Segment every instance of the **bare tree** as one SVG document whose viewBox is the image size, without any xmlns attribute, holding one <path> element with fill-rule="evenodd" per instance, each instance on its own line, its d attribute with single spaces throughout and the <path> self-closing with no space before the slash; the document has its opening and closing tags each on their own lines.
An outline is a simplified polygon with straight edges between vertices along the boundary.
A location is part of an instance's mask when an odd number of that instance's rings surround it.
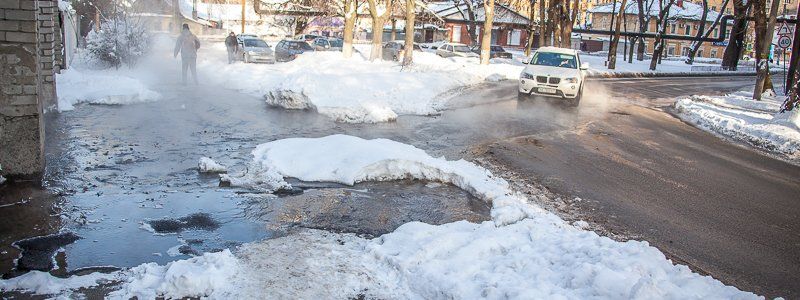
<svg viewBox="0 0 800 300">
<path fill-rule="evenodd" d="M 536 26 L 535 17 L 535 12 L 536 14 L 535 8 L 536 0 L 529 1 L 525 1 L 529 4 L 528 7 L 529 16 L 528 31 L 528 39 L 526 43 L 525 52 L 525 56 L 529 56 L 533 47 L 534 41 L 534 27 Z M 544 0 L 539 0 L 542 1 Z"/>
<path fill-rule="evenodd" d="M 578 13 L 580 8 L 580 0 L 561 0 L 565 2 L 561 10 L 560 20 L 561 24 L 561 40 L 560 47 L 567 48 L 571 48 L 571 39 L 573 27 L 577 18 Z"/>
<path fill-rule="evenodd" d="M 549 30 L 550 26 L 550 21 L 546 19 L 546 15 L 547 7 L 546 0 L 539 0 L 539 43 L 540 47 L 548 45 L 548 38 L 551 33 Z"/>
<path fill-rule="evenodd" d="M 658 33 L 654 42 L 654 48 L 649 69 L 652 70 L 656 70 L 656 67 L 659 62 L 661 57 L 663 53 L 665 43 L 663 37 L 666 31 L 667 26 L 669 22 L 669 12 L 671 7 L 675 2 L 677 0 L 659 0 L 659 15 L 657 20 L 658 22 Z M 664 1 L 668 1 L 665 6 Z"/>
<path fill-rule="evenodd" d="M 480 61 L 481 65 L 488 65 L 491 55 L 490 51 L 491 47 L 491 43 L 493 23 L 494 16 L 495 0 L 483 0 L 484 18 L 481 46 Z"/>
<path fill-rule="evenodd" d="M 703 34 L 704 30 L 704 26 L 706 22 L 707 12 L 707 0 L 703 0 L 704 10 L 703 16 L 703 20 L 698 31 L 695 43 L 694 41 L 690 50 L 689 55 L 686 61 L 687 64 L 693 64 L 695 57 L 699 50 L 703 42 L 699 39 L 704 38 L 708 38 L 711 34 L 717 27 L 722 17 L 722 13 L 729 2 L 729 0 L 724 0 L 724 1 L 717 16 L 709 29 Z"/>
<path fill-rule="evenodd" d="M 404 53 L 403 61 L 403 65 L 409 65 L 412 63 L 413 59 L 414 31 L 415 23 L 416 5 L 415 0 L 406 0 L 406 12 Z"/>
<path fill-rule="evenodd" d="M 468 34 L 470 38 L 470 44 L 477 44 L 478 40 L 477 34 L 476 9 L 474 1 L 478 0 L 453 0 L 454 5 L 460 14 L 463 20 L 468 20 L 467 24 L 467 28 Z"/>
<path fill-rule="evenodd" d="M 372 46 L 370 56 L 370 61 L 378 60 L 382 59 L 382 50 L 383 28 L 388 18 L 392 12 L 392 0 L 368 0 L 370 15 L 372 19 L 372 32 L 373 30 Z"/>
<path fill-rule="evenodd" d="M 621 18 L 625 18 L 626 4 L 627 0 L 623 0 L 619 8 L 619 12 L 617 14 L 617 21 L 615 25 L 614 33 L 613 37 L 609 46 L 609 52 L 608 69 L 615 69 L 616 65 L 617 51 L 620 35 L 621 23 L 622 23 Z"/>
<path fill-rule="evenodd" d="M 754 49 L 756 50 L 756 69 L 757 75 L 753 98 L 757 100 L 761 100 L 761 94 L 768 89 L 772 89 L 772 85 L 769 76 L 769 53 L 774 31 L 775 24 L 780 1 L 776 0 L 772 0 L 768 19 L 765 11 L 766 5 L 763 0 L 752 0 L 754 5 L 755 31 L 756 32 Z"/>
</svg>

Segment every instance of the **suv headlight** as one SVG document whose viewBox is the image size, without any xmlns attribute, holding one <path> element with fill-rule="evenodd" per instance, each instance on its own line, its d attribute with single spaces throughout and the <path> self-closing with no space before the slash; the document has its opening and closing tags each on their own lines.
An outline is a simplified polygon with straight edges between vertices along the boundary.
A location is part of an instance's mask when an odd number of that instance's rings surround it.
<svg viewBox="0 0 800 300">
<path fill-rule="evenodd" d="M 531 74 L 524 72 L 522 72 L 520 76 L 522 79 L 526 79 L 533 80 L 534 78 L 535 77 Z"/>
<path fill-rule="evenodd" d="M 567 77 L 569 78 L 564 78 L 564 81 L 568 83 L 576 83 L 578 82 L 578 78 L 576 77 Z"/>
</svg>

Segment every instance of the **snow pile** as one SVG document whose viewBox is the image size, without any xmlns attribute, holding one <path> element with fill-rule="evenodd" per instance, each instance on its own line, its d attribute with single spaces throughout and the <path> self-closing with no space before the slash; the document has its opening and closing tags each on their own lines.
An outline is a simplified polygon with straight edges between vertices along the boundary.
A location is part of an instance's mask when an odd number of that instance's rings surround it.
<svg viewBox="0 0 800 300">
<path fill-rule="evenodd" d="M 64 111 L 73 110 L 75 104 L 84 103 L 117 105 L 156 101 L 162 98 L 160 94 L 147 88 L 142 82 L 134 78 L 123 75 L 121 71 L 103 70 L 80 71 L 74 68 L 62 71 L 56 78 L 59 110 Z"/>
<path fill-rule="evenodd" d="M 781 97 L 764 97 L 762 101 L 752 100 L 752 93 L 738 92 L 724 96 L 694 96 L 678 99 L 674 106 L 680 118 L 704 130 L 727 137 L 746 142 L 758 147 L 771 151 L 792 156 L 798 154 L 800 149 L 800 114 L 797 110 L 779 114 L 781 104 L 785 100 Z"/>
<path fill-rule="evenodd" d="M 529 203 L 525 197 L 511 193 L 506 182 L 480 167 L 462 160 L 452 161 L 432 157 L 415 147 L 384 139 L 366 140 L 351 136 L 336 135 L 315 139 L 286 139 L 260 145 L 253 151 L 254 165 L 267 173 L 255 172 L 238 179 L 244 182 L 262 175 L 261 184 L 285 186 L 284 175 L 307 181 L 338 182 L 348 184 L 369 180 L 390 180 L 414 178 L 452 183 L 493 204 L 492 220 L 478 224 L 461 221 L 438 226 L 415 222 L 404 224 L 391 233 L 369 240 L 350 234 L 333 233 L 317 230 L 302 230 L 284 237 L 243 245 L 235 255 L 227 250 L 159 266 L 151 263 L 116 273 L 120 288 L 110 294 L 111 298 L 156 298 L 208 297 L 212 299 L 276 297 L 281 298 L 474 299 L 478 298 L 645 299 L 764 299 L 692 272 L 687 266 L 675 265 L 657 249 L 642 241 L 618 242 L 568 224 L 556 216 Z M 5 290 L 25 289 L 20 282 L 1 281 Z"/>
<path fill-rule="evenodd" d="M 73 276 L 66 278 L 58 278 L 53 276 L 46 272 L 36 271 L 31 271 L 21 276 L 5 280 L 0 280 L 0 292 L 7 291 L 25 291 L 36 294 L 43 295 L 62 294 L 67 295 L 71 292 L 83 288 L 95 287 L 104 283 L 114 281 L 118 274 L 114 273 L 110 274 L 106 274 L 98 272 L 80 276 Z"/>
<path fill-rule="evenodd" d="M 198 168 L 201 173 L 223 173 L 227 172 L 227 168 L 224 166 L 207 157 L 200 157 L 198 164 Z"/>
<path fill-rule="evenodd" d="M 518 77 L 522 69 L 520 64 L 497 63 L 486 66 L 479 65 L 477 59 L 444 59 L 429 53 L 415 53 L 414 64 L 405 68 L 394 62 L 370 62 L 357 55 L 347 60 L 339 52 L 304 53 L 292 62 L 272 65 L 227 64 L 217 59 L 207 59 L 200 61 L 198 67 L 208 79 L 221 85 L 259 96 L 264 96 L 268 105 L 290 109 L 312 109 L 339 122 L 368 123 L 392 121 L 402 114 L 425 115 L 436 114 L 453 90 L 487 81 L 495 81 Z"/>
<path fill-rule="evenodd" d="M 346 135 L 333 135 L 317 139 L 301 138 L 285 139 L 259 145 L 253 152 L 254 160 L 249 173 L 237 178 L 233 176 L 224 176 L 223 180 L 231 181 L 232 185 L 256 186 L 260 185 L 265 190 L 273 190 L 290 187 L 282 178 L 289 177 L 311 182 L 334 182 L 351 185 L 367 181 L 385 181 L 405 179 L 417 179 L 450 183 L 493 205 L 492 214 L 493 220 L 499 225 L 512 223 L 527 217 L 540 217 L 546 214 L 544 210 L 526 204 L 527 200 L 522 196 L 512 192 L 507 182 L 501 178 L 495 177 L 487 170 L 464 160 L 452 161 L 432 157 L 423 151 L 413 146 L 385 139 L 368 140 Z"/>
<path fill-rule="evenodd" d="M 113 299 L 130 299 L 134 297 L 141 299 L 155 299 L 159 297 L 170 299 L 177 299 L 189 297 L 208 297 L 216 299 L 226 299 L 233 292 L 231 280 L 236 274 L 240 268 L 238 259 L 228 249 L 215 253 L 208 253 L 191 259 L 175 261 L 164 266 L 160 266 L 154 263 L 143 264 L 120 273 L 122 280 L 121 288 L 108 296 Z"/>
</svg>

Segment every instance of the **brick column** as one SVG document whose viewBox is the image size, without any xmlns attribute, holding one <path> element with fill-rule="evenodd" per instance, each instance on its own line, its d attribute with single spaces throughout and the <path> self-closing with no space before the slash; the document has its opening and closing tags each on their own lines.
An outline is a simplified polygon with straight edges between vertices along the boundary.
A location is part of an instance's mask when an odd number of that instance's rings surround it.
<svg viewBox="0 0 800 300">
<path fill-rule="evenodd" d="M 38 2 L 31 0 L 1 0 L 0 5 L 0 163 L 3 175 L 27 177 L 35 177 L 40 175 L 44 166 L 43 148 L 44 142 L 44 128 L 43 107 L 41 103 L 41 85 L 39 79 L 40 63 L 38 54 L 40 53 L 37 28 Z"/>
<path fill-rule="evenodd" d="M 55 62 L 55 36 L 57 29 L 55 22 L 55 14 L 58 14 L 57 0 L 41 0 L 37 1 L 39 9 L 38 12 L 38 25 L 40 68 L 39 72 L 41 84 L 41 90 L 40 99 L 45 110 L 46 111 L 57 108 L 57 103 L 55 83 L 55 75 L 56 71 Z"/>
</svg>

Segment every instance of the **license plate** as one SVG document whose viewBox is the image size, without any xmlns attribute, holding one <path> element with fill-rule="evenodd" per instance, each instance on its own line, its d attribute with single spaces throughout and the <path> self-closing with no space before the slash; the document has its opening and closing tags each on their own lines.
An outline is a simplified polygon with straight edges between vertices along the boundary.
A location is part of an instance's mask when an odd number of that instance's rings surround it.
<svg viewBox="0 0 800 300">
<path fill-rule="evenodd" d="M 556 89 L 552 88 L 538 88 L 538 92 L 541 93 L 555 94 L 556 93 Z"/>
</svg>

